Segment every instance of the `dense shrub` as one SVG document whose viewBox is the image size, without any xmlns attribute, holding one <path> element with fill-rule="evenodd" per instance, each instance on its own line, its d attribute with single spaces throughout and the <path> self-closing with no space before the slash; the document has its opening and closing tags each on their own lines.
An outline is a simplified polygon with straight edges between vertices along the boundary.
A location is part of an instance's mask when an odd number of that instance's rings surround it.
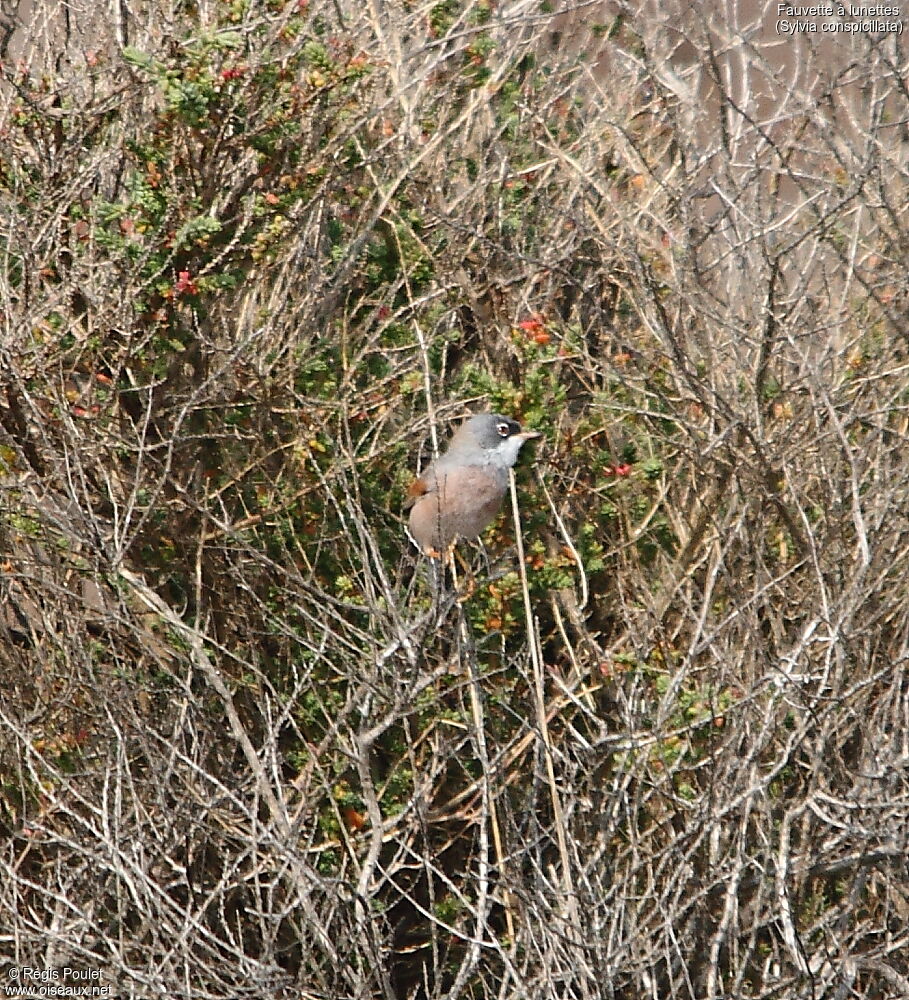
<svg viewBox="0 0 909 1000">
<path fill-rule="evenodd" d="M 841 35 L 835 48 L 794 39 L 782 53 L 771 8 L 729 18 L 646 4 L 558 9 L 455 0 L 425 7 L 273 0 L 174 3 L 99 10 L 22 2 L 0 26 L 0 837 L 0 955 L 15 967 L 96 969 L 120 997 L 894 997 L 909 994 L 907 556 L 909 549 L 905 55 L 896 33 Z M 516 416 L 546 435 L 517 469 L 522 545 L 507 514 L 437 590 L 403 533 L 405 487 L 456 417 L 487 407 Z"/>
</svg>

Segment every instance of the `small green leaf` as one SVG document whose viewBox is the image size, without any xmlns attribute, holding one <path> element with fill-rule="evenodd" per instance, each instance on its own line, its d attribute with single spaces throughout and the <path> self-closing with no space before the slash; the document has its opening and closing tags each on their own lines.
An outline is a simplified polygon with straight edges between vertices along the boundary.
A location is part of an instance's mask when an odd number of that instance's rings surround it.
<svg viewBox="0 0 909 1000">
<path fill-rule="evenodd" d="M 143 68 L 147 68 L 151 67 L 154 61 L 151 56 L 131 46 L 125 46 L 122 50 L 122 55 L 125 61 L 133 65 Z"/>
</svg>

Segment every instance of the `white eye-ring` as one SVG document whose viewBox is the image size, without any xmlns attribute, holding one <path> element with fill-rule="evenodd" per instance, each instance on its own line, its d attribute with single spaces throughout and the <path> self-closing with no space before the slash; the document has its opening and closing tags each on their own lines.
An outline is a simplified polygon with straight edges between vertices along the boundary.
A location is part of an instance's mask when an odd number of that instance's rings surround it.
<svg viewBox="0 0 909 1000">
<path fill-rule="evenodd" d="M 510 429 L 509 424 L 503 421 L 497 424 L 496 429 L 499 435 L 503 437 L 508 437 L 510 434 Z"/>
</svg>

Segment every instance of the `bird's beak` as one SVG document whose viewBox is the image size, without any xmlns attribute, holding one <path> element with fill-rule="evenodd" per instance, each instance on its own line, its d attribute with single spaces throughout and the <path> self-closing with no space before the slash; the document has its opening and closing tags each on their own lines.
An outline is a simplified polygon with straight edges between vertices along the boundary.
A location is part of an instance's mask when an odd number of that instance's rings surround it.
<svg viewBox="0 0 909 1000">
<path fill-rule="evenodd" d="M 523 441 L 527 441 L 539 438 L 543 436 L 541 432 L 530 430 L 522 431 L 515 436 L 520 438 Z"/>
</svg>

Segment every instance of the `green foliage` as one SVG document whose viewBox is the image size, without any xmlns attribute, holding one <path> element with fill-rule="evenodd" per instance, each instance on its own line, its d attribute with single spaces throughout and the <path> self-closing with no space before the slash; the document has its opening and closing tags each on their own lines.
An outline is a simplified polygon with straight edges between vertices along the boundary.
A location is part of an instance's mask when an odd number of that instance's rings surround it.
<svg viewBox="0 0 909 1000">
<path fill-rule="evenodd" d="M 249 968 L 264 993 L 445 995 L 497 985 L 517 996 L 551 980 L 567 993 L 671 994 L 691 965 L 694 986 L 772 993 L 795 966 L 777 938 L 777 895 L 751 891 L 775 863 L 782 818 L 799 804 L 791 916 L 812 945 L 858 882 L 821 879 L 824 813 L 801 807 L 821 787 L 827 811 L 846 801 L 854 814 L 833 824 L 845 858 L 878 856 L 843 839 L 863 809 L 862 830 L 897 829 L 899 798 L 849 781 L 878 771 L 866 748 L 900 716 L 901 563 L 905 544 L 904 365 L 892 335 L 906 282 L 892 218 L 866 230 L 881 204 L 902 204 L 900 178 L 873 177 L 876 202 L 837 174 L 844 207 L 828 207 L 830 168 L 798 169 L 803 207 L 734 185 L 741 166 L 705 115 L 689 135 L 680 98 L 649 70 L 663 60 L 632 15 L 566 35 L 539 10 L 514 34 L 487 0 L 401 7 L 379 35 L 368 11 L 309 0 L 236 0 L 135 8 L 134 48 L 107 37 L 97 52 L 5 66 L 0 164 L 3 378 L 0 394 L 0 581 L 5 737 L 0 763 L 0 817 L 18 840 L 10 900 L 28 899 L 28 915 L 2 913 L 36 955 L 56 897 L 35 892 L 42 872 L 66 871 L 67 905 L 86 916 L 84 948 L 126 958 L 166 992 L 174 939 L 201 992 L 227 996 L 249 988 Z M 542 433 L 516 465 L 525 563 L 519 566 L 508 509 L 475 544 L 460 545 L 459 596 L 434 589 L 403 533 L 406 494 L 432 411 L 443 422 L 481 408 L 503 411 Z M 731 884 L 746 886 L 756 931 L 731 925 L 716 963 L 704 972 Z M 513 934 L 517 962 L 484 945 L 464 982 L 456 926 L 487 942 Z M 754 316 L 773 316 L 779 330 L 767 375 L 756 385 Z M 83 859 L 110 856 L 121 836 L 149 850 L 106 872 L 102 896 Z M 705 208 L 704 170 L 735 196 L 733 217 Z M 742 157 L 750 176 L 790 155 L 773 139 Z M 582 887 L 584 904 L 550 922 L 556 885 Z M 805 303 L 799 281 L 839 303 L 836 317 Z M 590 78 L 600 39 L 609 38 L 609 78 Z M 786 274 L 785 294 L 760 284 L 770 262 Z M 203 903 L 198 936 L 179 919 L 193 899 Z M 615 909 L 617 934 L 600 934 L 601 900 Z M 590 968 L 608 970 L 609 984 L 575 982 Z M 826 136 L 808 122 L 800 156 Z M 486 911 L 475 888 L 490 873 Z M 685 969 L 652 956 L 686 954 Z"/>
</svg>

